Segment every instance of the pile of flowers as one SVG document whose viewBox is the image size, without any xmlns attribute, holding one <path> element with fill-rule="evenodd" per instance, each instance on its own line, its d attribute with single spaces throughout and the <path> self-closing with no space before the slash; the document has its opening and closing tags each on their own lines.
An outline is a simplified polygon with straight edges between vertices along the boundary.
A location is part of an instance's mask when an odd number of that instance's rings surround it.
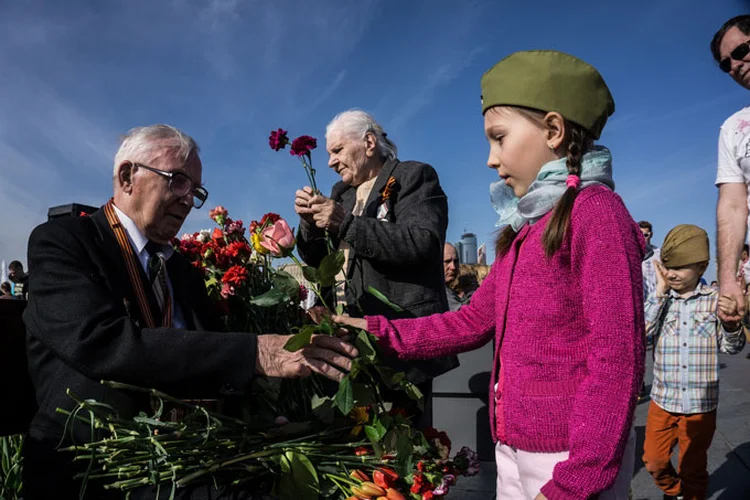
<svg viewBox="0 0 750 500">
<path fill-rule="evenodd" d="M 155 403 L 153 413 L 125 420 L 110 406 L 69 394 L 78 404 L 74 411 L 57 410 L 68 415 L 68 426 L 81 421 L 92 429 L 90 441 L 66 449 L 90 463 L 83 482 L 99 481 L 108 489 L 130 490 L 149 483 L 172 489 L 204 481 L 224 485 L 250 484 L 255 491 L 266 491 L 281 499 L 310 500 L 320 498 L 357 499 L 425 499 L 444 497 L 460 475 L 476 475 L 479 459 L 466 447 L 450 459 L 451 443 L 447 435 L 434 429 L 419 431 L 405 414 L 382 398 L 383 389 L 402 390 L 418 401 L 422 394 L 404 375 L 380 363 L 376 341 L 367 331 L 350 329 L 349 333 L 360 354 L 337 388 L 318 376 L 294 380 L 257 378 L 239 417 L 220 414 L 201 405 L 175 398 L 159 391 L 110 381 L 102 383 L 119 390 L 147 392 Z M 335 308 L 325 302 L 323 288 L 333 286 L 344 263 L 343 252 L 331 250 L 316 269 L 305 265 L 294 255 L 295 239 L 293 228 L 277 214 L 268 213 L 245 228 L 243 221 L 231 218 L 227 209 L 219 205 L 208 213 L 217 227 L 184 235 L 173 244 L 203 274 L 208 292 L 222 318 L 227 331 L 293 333 L 285 348 L 293 352 L 310 344 L 313 335 L 336 335 L 341 327 L 331 320 Z M 291 154 L 300 158 L 315 191 L 315 175 L 310 152 L 317 146 L 314 138 L 304 135 L 291 142 L 281 128 L 268 139 L 271 147 L 279 151 L 291 143 Z M 291 274 L 274 266 L 274 259 L 287 258 L 300 267 L 307 284 L 303 287 Z M 165 407 L 179 405 L 184 416 L 176 422 L 166 418 Z M 321 305 L 314 309 L 307 308 L 307 294 L 312 294 Z M 372 289 L 372 293 L 389 305 L 387 299 Z"/>
</svg>

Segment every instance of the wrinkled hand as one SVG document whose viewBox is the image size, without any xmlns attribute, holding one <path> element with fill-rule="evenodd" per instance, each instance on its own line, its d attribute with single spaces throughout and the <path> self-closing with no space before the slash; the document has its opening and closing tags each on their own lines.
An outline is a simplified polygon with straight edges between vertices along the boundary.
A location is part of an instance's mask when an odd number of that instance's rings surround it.
<svg viewBox="0 0 750 500">
<path fill-rule="evenodd" d="M 306 186 L 301 189 L 296 191 L 295 196 L 295 211 L 299 216 L 310 224 L 314 224 L 313 213 L 310 203 L 314 196 L 314 192 L 312 188 L 308 186 Z"/>
<path fill-rule="evenodd" d="M 321 195 L 316 195 L 310 201 L 314 222 L 318 228 L 325 229 L 337 233 L 347 213 L 340 204 L 328 198 Z"/>
<path fill-rule="evenodd" d="M 735 280 L 731 280 L 733 282 L 720 284 L 720 298 L 719 317 L 722 323 L 736 323 L 742 320 L 746 312 L 746 300 L 741 288 Z M 725 305 L 724 309 L 720 306 L 723 298 L 725 303 L 729 301 L 734 302 L 734 306 Z"/>
<path fill-rule="evenodd" d="M 658 261 L 655 261 L 656 275 L 656 291 L 658 295 L 665 295 L 669 292 L 670 288 L 668 284 L 668 280 L 666 276 L 667 272 L 662 263 Z"/>
<path fill-rule="evenodd" d="M 347 371 L 351 370 L 351 359 L 359 354 L 356 348 L 342 339 L 325 335 L 314 335 L 310 345 L 296 352 L 288 352 L 283 348 L 292 335 L 281 335 L 270 334 L 259 336 L 255 372 L 261 375 L 284 378 L 306 377 L 315 372 L 339 382 L 345 374 L 342 370 Z"/>
<path fill-rule="evenodd" d="M 535 498 L 534 500 L 547 500 L 547 497 L 540 492 Z"/>
<path fill-rule="evenodd" d="M 351 327 L 367 331 L 367 320 L 364 318 L 353 318 L 347 315 L 342 315 L 340 316 L 335 316 L 332 318 L 334 322 L 338 323 L 338 324 L 351 326 Z M 346 333 L 345 329 L 343 333 Z"/>
</svg>

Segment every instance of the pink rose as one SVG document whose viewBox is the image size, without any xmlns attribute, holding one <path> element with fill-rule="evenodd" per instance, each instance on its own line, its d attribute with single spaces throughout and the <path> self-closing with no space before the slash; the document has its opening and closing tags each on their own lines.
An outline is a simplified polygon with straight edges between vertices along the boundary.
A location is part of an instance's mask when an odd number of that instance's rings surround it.
<svg viewBox="0 0 750 500">
<path fill-rule="evenodd" d="M 267 249 L 274 257 L 284 257 L 288 255 L 294 247 L 295 243 L 294 233 L 288 224 L 283 218 L 265 228 L 261 233 L 262 238 L 259 243 L 262 247 Z"/>
</svg>

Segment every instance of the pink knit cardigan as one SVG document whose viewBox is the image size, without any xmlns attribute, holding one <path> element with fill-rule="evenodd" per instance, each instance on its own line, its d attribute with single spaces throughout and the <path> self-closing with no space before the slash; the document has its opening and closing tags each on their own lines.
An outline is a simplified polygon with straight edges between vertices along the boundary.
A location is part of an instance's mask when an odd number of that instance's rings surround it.
<svg viewBox="0 0 750 500">
<path fill-rule="evenodd" d="M 382 317 L 367 317 L 368 329 L 379 337 L 380 346 L 402 359 L 425 359 L 473 350 L 495 338 L 496 344 L 490 390 L 493 395 L 490 412 L 493 435 L 501 442 L 529 452 L 569 452 L 569 458 L 555 467 L 552 479 L 541 490 L 548 499 L 585 499 L 610 487 L 615 480 L 631 428 L 637 396 L 644 372 L 644 328 L 641 263 L 646 243 L 619 196 L 602 186 L 582 189 L 575 202 L 570 226 L 560 250 L 548 259 L 543 252 L 542 235 L 550 215 L 520 231 L 508 253 L 496 259 L 491 271 L 469 304 L 458 311 L 414 319 L 388 321 Z"/>
</svg>

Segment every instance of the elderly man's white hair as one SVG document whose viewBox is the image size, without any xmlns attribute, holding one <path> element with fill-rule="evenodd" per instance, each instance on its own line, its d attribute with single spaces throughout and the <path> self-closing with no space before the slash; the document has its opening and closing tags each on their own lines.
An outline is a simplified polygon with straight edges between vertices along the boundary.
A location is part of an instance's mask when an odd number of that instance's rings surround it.
<svg viewBox="0 0 750 500">
<path fill-rule="evenodd" d="M 376 139 L 377 149 L 381 159 L 385 161 L 397 158 L 397 146 L 388 138 L 382 128 L 369 113 L 359 109 L 350 109 L 335 116 L 327 126 L 326 131 L 326 140 L 334 132 L 340 132 L 346 135 L 360 139 L 364 139 L 367 133 L 373 133 Z"/>
<path fill-rule="evenodd" d="M 115 156 L 113 174 L 116 178 L 119 165 L 125 161 L 147 163 L 153 160 L 156 153 L 168 150 L 175 158 L 187 161 L 191 156 L 199 154 L 199 147 L 193 138 L 174 127 L 163 124 L 157 124 L 148 126 L 132 128 L 122 137 L 120 148 Z"/>
</svg>

